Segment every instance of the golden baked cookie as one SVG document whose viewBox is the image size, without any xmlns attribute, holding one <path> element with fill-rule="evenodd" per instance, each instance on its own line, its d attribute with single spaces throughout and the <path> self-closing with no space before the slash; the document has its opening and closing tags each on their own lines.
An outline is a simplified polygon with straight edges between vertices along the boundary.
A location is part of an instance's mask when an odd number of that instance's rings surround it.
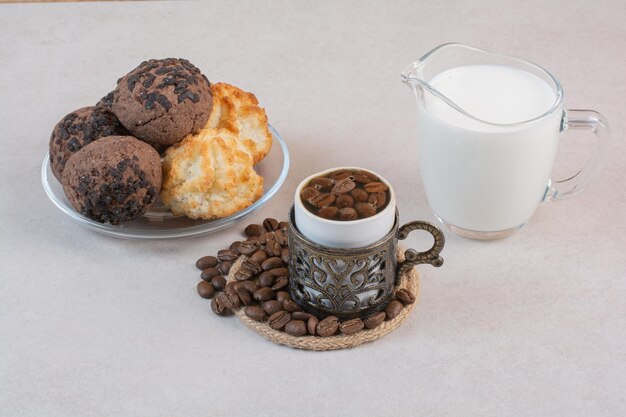
<svg viewBox="0 0 626 417">
<path fill-rule="evenodd" d="M 226 83 L 211 84 L 211 91 L 213 98 L 213 107 L 206 127 L 215 129 L 220 128 L 229 130 L 236 135 L 243 146 L 252 156 L 255 164 L 267 155 L 272 145 L 272 136 L 269 131 L 266 113 L 259 105 L 258 101 L 254 94 L 242 90 Z"/>
<path fill-rule="evenodd" d="M 163 183 L 161 191 L 161 198 L 174 214 L 195 218 L 208 219 L 226 217 L 253 204 L 263 194 L 263 178 L 254 171 L 252 156 L 241 148 L 236 135 L 225 129 L 208 129 L 204 128 L 199 133 L 187 135 L 181 142 L 167 149 L 162 165 L 163 173 Z"/>
</svg>

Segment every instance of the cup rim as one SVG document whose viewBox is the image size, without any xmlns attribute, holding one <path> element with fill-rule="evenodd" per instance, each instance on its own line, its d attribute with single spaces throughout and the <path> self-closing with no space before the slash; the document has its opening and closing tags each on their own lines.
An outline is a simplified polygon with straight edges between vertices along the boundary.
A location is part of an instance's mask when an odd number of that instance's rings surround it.
<svg viewBox="0 0 626 417">
<path fill-rule="evenodd" d="M 294 201 L 294 205 L 298 205 L 302 208 L 306 215 L 316 221 L 319 221 L 330 224 L 334 226 L 345 227 L 366 223 L 383 216 L 385 214 L 391 209 L 395 210 L 396 204 L 396 198 L 395 191 L 389 181 L 379 174 L 372 170 L 360 167 L 348 166 L 340 166 L 320 171 L 309 176 L 300 182 L 296 189 Z M 301 200 L 300 195 L 301 191 L 305 184 L 308 184 L 312 179 L 325 174 L 342 169 L 357 170 L 361 170 L 375 175 L 384 183 L 388 186 L 390 194 L 390 199 L 386 207 L 380 212 L 372 216 L 366 218 L 354 220 L 335 220 L 323 218 L 312 213 L 306 208 Z"/>
</svg>

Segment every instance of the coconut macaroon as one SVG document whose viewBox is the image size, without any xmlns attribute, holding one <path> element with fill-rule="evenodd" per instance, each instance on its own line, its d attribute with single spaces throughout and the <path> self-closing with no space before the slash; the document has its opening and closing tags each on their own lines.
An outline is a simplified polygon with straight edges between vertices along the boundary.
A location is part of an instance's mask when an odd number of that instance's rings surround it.
<svg viewBox="0 0 626 417">
<path fill-rule="evenodd" d="M 191 218 L 208 219 L 226 217 L 249 206 L 259 199 L 263 192 L 263 178 L 253 170 L 253 157 L 242 148 L 237 136 L 227 129 L 202 129 L 199 133 L 186 136 L 182 141 L 168 149 L 162 162 L 163 174 L 163 185 L 161 191 L 161 199 L 175 215 L 185 215 Z"/>
<path fill-rule="evenodd" d="M 258 162 L 268 154 L 272 145 L 272 136 L 269 131 L 267 117 L 264 109 L 259 106 L 259 102 L 254 94 L 247 92 L 229 84 L 221 82 L 221 83 L 212 84 L 210 88 L 213 99 L 213 107 L 205 128 L 215 129 L 219 128 L 228 130 L 235 135 L 243 146 L 252 156 L 254 164 Z"/>
</svg>

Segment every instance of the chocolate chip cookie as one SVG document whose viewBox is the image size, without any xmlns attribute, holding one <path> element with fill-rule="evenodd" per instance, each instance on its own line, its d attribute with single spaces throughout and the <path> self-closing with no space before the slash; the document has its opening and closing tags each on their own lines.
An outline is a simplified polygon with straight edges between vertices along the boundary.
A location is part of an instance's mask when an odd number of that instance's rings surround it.
<svg viewBox="0 0 626 417">
<path fill-rule="evenodd" d="M 165 58 L 167 59 L 153 59 L 143 62 L 136 68 L 120 79 L 114 93 L 112 109 L 123 125 L 137 138 L 154 143 L 170 145 L 178 142 L 189 133 L 196 133 L 207 123 L 212 107 L 212 98 L 209 81 L 195 66 L 185 59 Z"/>
</svg>

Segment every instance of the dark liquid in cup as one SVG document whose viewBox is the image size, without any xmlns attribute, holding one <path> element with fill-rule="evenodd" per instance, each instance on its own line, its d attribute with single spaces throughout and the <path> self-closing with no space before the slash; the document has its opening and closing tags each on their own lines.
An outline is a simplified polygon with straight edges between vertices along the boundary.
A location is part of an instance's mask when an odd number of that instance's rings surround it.
<svg viewBox="0 0 626 417">
<path fill-rule="evenodd" d="M 341 169 L 312 179 L 302 190 L 300 194 L 301 200 L 308 211 L 322 218 L 341 221 L 351 221 L 370 217 L 382 211 L 389 203 L 390 195 L 388 186 L 375 175 L 368 171 L 358 170 Z"/>
</svg>

